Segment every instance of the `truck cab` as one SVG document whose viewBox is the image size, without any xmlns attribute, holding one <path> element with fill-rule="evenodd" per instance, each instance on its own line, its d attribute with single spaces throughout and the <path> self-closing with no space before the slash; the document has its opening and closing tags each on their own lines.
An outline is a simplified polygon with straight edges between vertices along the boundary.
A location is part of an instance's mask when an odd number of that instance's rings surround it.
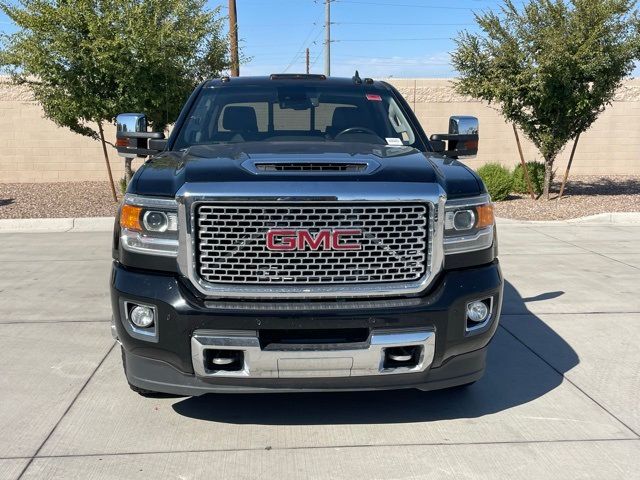
<svg viewBox="0 0 640 480">
<path fill-rule="evenodd" d="M 118 117 L 117 144 L 121 156 L 148 156 L 129 184 L 114 227 L 111 296 L 113 312 L 112 333 L 122 346 L 125 375 L 132 389 L 141 394 L 199 395 L 211 392 L 325 391 L 412 388 L 428 390 L 473 384 L 484 373 L 487 348 L 498 324 L 502 301 L 503 280 L 497 257 L 497 239 L 491 201 L 480 178 L 458 159 L 478 152 L 478 123 L 474 117 L 451 117 L 448 133 L 427 136 L 403 97 L 389 83 L 356 77 L 331 79 L 321 75 L 284 75 L 213 79 L 198 86 L 186 103 L 167 140 L 162 133 L 148 132 L 144 114 L 124 114 Z"/>
</svg>

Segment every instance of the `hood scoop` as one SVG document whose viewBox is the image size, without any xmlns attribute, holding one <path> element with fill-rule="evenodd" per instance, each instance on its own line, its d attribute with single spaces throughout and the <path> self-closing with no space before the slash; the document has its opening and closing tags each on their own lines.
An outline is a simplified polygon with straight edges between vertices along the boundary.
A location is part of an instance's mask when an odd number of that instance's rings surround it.
<svg viewBox="0 0 640 480">
<path fill-rule="evenodd" d="M 377 161 L 373 160 L 346 161 L 314 160 L 279 160 L 259 161 L 251 159 L 242 163 L 243 168 L 255 174 L 333 174 L 369 174 L 378 169 L 380 165 Z"/>
<path fill-rule="evenodd" d="M 306 172 L 310 171 L 317 172 L 361 172 L 367 169 L 367 163 L 307 163 L 289 162 L 287 163 L 256 163 L 255 165 L 257 170 L 262 171 L 299 172 Z"/>
</svg>

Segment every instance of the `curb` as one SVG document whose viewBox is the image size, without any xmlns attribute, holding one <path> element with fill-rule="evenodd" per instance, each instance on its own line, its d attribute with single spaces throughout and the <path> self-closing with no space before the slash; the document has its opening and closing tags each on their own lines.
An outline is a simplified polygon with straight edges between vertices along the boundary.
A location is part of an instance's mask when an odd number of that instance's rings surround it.
<svg viewBox="0 0 640 480">
<path fill-rule="evenodd" d="M 113 230 L 115 217 L 81 217 L 77 218 L 44 218 L 22 219 L 0 219 L 0 233 L 51 233 L 74 232 L 109 232 Z M 532 221 L 512 219 L 498 217 L 496 223 L 506 225 L 589 225 L 602 225 L 631 224 L 640 225 L 640 212 L 612 212 L 565 220 L 545 221 Z"/>
<path fill-rule="evenodd" d="M 80 217 L 78 218 L 44 218 L 22 219 L 0 219 L 0 233 L 50 233 L 73 232 L 103 232 L 112 231 L 114 225 L 115 217 Z"/>
<path fill-rule="evenodd" d="M 515 225 L 614 225 L 618 224 L 622 225 L 627 224 L 635 225 L 636 224 L 640 225 L 640 212 L 611 212 L 564 220 L 552 220 L 544 221 L 524 220 L 512 219 L 497 217 L 498 224 Z"/>
</svg>

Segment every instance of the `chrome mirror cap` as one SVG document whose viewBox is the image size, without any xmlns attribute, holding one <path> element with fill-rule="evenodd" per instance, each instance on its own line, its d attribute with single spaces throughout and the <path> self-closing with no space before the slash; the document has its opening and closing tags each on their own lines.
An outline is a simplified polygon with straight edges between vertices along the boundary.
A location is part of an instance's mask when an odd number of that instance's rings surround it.
<svg viewBox="0 0 640 480">
<path fill-rule="evenodd" d="M 116 118 L 117 133 L 134 132 L 147 132 L 147 119 L 145 114 L 141 113 L 122 113 L 124 114 L 119 114 Z"/>
<path fill-rule="evenodd" d="M 449 135 L 479 135 L 479 122 L 478 118 L 471 116 L 451 116 L 449 122 Z"/>
</svg>

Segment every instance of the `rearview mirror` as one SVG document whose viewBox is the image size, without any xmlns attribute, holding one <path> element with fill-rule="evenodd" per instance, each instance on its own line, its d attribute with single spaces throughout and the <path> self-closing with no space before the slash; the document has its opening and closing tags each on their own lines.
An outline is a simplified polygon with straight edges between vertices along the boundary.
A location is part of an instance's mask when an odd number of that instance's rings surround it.
<svg viewBox="0 0 640 480">
<path fill-rule="evenodd" d="M 146 116 L 141 113 L 125 113 L 116 116 L 116 146 L 119 156 L 129 158 L 142 157 L 156 154 L 165 149 L 166 144 L 165 137 L 163 132 L 147 132 L 148 126 Z"/>
<path fill-rule="evenodd" d="M 430 138 L 435 151 L 440 152 L 452 158 L 464 157 L 477 155 L 479 140 L 479 122 L 476 117 L 468 116 L 451 116 L 449 122 L 449 134 L 434 134 Z M 445 149 L 444 145 L 445 141 L 447 145 Z"/>
</svg>

